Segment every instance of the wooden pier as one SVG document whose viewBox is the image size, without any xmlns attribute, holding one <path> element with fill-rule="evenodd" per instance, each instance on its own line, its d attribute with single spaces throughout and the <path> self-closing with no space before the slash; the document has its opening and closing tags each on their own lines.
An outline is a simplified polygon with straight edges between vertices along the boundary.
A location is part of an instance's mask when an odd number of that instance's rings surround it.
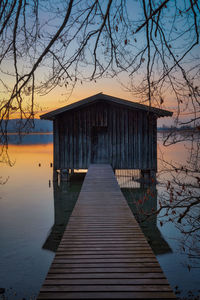
<svg viewBox="0 0 200 300">
<path fill-rule="evenodd" d="M 102 164 L 95 164 L 90 166 L 86 176 L 78 199 L 52 264 L 39 294 L 38 299 L 127 299 L 175 299 L 173 292 L 141 230 L 130 210 L 117 182 L 114 174 L 110 165 Z"/>
</svg>

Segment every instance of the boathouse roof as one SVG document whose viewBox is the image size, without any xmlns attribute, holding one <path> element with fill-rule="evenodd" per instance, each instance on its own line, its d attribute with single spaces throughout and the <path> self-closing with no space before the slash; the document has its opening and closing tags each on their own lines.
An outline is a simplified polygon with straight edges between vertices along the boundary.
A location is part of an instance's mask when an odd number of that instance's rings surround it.
<svg viewBox="0 0 200 300">
<path fill-rule="evenodd" d="M 141 110 L 150 112 L 155 113 L 157 117 L 161 117 L 172 116 L 173 113 L 169 111 L 154 107 L 145 105 L 135 102 L 130 101 L 115 97 L 107 95 L 102 93 L 99 93 L 81 100 L 52 111 L 42 115 L 39 117 L 42 119 L 52 120 L 59 115 L 65 112 L 81 107 L 97 102 L 104 102 L 117 104 L 125 106 L 131 109 L 137 110 Z"/>
</svg>

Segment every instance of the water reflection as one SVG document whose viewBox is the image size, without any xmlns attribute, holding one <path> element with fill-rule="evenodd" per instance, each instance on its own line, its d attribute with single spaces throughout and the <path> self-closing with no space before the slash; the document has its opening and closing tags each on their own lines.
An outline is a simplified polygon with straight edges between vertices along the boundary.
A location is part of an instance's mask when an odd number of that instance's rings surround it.
<svg viewBox="0 0 200 300">
<path fill-rule="evenodd" d="M 155 184 L 150 186 L 141 184 L 137 181 L 132 180 L 135 176 L 129 175 L 130 176 L 125 175 L 124 177 L 118 172 L 117 178 L 121 186 L 122 193 L 123 193 L 132 212 L 140 224 L 145 235 L 155 254 L 164 254 L 172 252 L 172 251 L 169 245 L 165 240 L 157 226 L 157 215 L 151 213 L 157 210 L 157 190 Z M 65 229 L 79 195 L 84 178 L 85 173 L 75 173 L 69 182 L 63 181 L 53 182 L 54 196 L 54 223 L 48 236 L 44 243 L 42 248 L 51 251 L 56 252 Z M 152 217 L 147 218 L 148 214 Z M 124 184 L 124 179 L 126 180 L 126 184 Z"/>
<path fill-rule="evenodd" d="M 123 188 L 121 189 L 125 197 L 132 212 L 136 218 L 140 225 L 152 249 L 156 255 L 160 254 L 164 254 L 172 252 L 171 248 L 162 235 L 157 225 L 157 214 L 153 214 L 157 209 L 157 190 L 155 185 L 151 185 L 153 186 L 138 188 Z M 147 216 L 151 215 L 151 217 Z"/>
<path fill-rule="evenodd" d="M 8 179 L 5 185 L 0 185 L 0 288 L 5 288 L 5 294 L 1 295 L 4 299 L 14 300 L 29 299 L 37 294 L 45 277 L 54 255 L 52 252 L 43 250 L 42 246 L 49 229 L 53 222 L 53 199 L 52 188 L 49 188 L 49 180 L 51 180 L 52 172 L 50 165 L 52 161 L 52 144 L 20 145 L 11 144 L 8 149 L 11 160 L 15 162 L 12 167 L 6 164 L 0 164 L 0 175 L 4 179 Z"/>
<path fill-rule="evenodd" d="M 27 139 L 23 145 L 9 144 L 9 154 L 11 158 L 15 163 L 12 167 L 1 163 L 0 174 L 4 179 L 9 178 L 6 184 L 1 186 L 0 205 L 0 240 L 1 244 L 0 251 L 0 287 L 4 288 L 8 291 L 11 287 L 18 295 L 6 298 L 16 300 L 24 298 L 29 299 L 33 294 L 37 294 L 45 278 L 53 258 L 55 249 L 59 243 L 58 234 L 61 238 L 64 229 L 68 221 L 66 217 L 72 209 L 72 202 L 75 202 L 82 184 L 81 180 L 62 184 L 59 186 L 52 184 L 52 162 L 53 144 L 45 143 L 46 139 L 45 135 L 41 135 L 41 144 L 28 144 Z M 184 292 L 183 296 L 187 295 L 188 291 L 192 290 L 197 295 L 199 291 L 200 282 L 199 281 L 200 275 L 199 271 L 196 267 L 190 270 L 183 265 L 186 261 L 186 255 L 180 255 L 179 251 L 180 240 L 182 236 L 173 223 L 167 223 L 161 227 L 159 221 L 152 217 L 146 224 L 146 234 L 155 253 L 162 253 L 162 255 L 156 255 L 166 276 L 172 287 L 179 286 Z M 142 188 L 140 184 L 137 180 L 137 176 L 119 177 L 121 187 L 131 209 L 135 209 L 134 213 L 140 221 L 139 212 L 144 204 L 136 205 L 140 200 L 145 199 L 150 195 L 155 197 L 153 202 L 146 201 L 145 206 L 151 210 L 157 206 L 157 202 L 156 198 L 161 194 L 161 186 L 157 185 L 158 193 L 154 188 L 151 192 L 147 187 Z M 161 149 L 166 160 L 178 160 L 183 164 L 188 157 L 183 144 L 177 144 L 164 149 L 160 142 L 158 147 Z M 37 138 L 29 137 L 31 140 L 36 142 Z M 159 161 L 159 169 L 163 169 Z M 143 229 L 145 233 L 145 227 L 143 224 Z M 151 239 L 147 236 L 151 234 Z M 174 252 L 170 252 L 172 248 Z"/>
<path fill-rule="evenodd" d="M 122 192 L 133 214 L 139 223 L 144 234 L 152 249 L 156 255 L 162 254 L 171 253 L 172 251 L 169 245 L 161 233 L 157 225 L 157 214 L 154 213 L 157 211 L 157 191 L 156 182 L 154 181 L 150 184 L 149 182 L 145 182 L 141 181 L 140 170 L 117 170 L 116 175 L 117 180 L 120 186 Z"/>
<path fill-rule="evenodd" d="M 53 186 L 54 190 L 54 224 L 51 229 L 50 233 L 47 238 L 42 248 L 56 252 L 63 234 L 66 226 L 69 220 L 71 214 L 79 195 L 84 178 L 85 173 L 75 173 L 71 178 L 70 182 L 63 181 L 59 182 L 54 182 Z"/>
</svg>

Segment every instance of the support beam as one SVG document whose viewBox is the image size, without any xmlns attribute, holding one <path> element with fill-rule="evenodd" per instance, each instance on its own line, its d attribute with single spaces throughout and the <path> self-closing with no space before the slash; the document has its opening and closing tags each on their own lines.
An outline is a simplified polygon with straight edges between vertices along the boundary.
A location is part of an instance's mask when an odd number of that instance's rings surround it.
<svg viewBox="0 0 200 300">
<path fill-rule="evenodd" d="M 53 169 L 53 182 L 58 182 L 58 174 L 57 169 Z"/>
<path fill-rule="evenodd" d="M 62 169 L 60 172 L 60 174 L 61 178 L 60 176 L 61 181 L 65 181 L 68 182 L 70 178 L 69 169 Z"/>
<path fill-rule="evenodd" d="M 144 187 L 151 184 L 155 184 L 156 182 L 156 171 L 154 170 L 141 170 L 141 174 L 140 181 L 143 187 L 144 185 Z"/>
</svg>

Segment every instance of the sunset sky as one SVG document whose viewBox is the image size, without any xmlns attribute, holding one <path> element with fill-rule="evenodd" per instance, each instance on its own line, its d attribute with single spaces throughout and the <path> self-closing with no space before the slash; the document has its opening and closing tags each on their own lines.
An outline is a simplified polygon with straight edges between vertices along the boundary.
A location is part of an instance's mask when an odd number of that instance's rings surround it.
<svg viewBox="0 0 200 300">
<path fill-rule="evenodd" d="M 36 108 L 36 112 L 37 112 L 35 117 L 38 118 L 42 114 L 64 106 L 91 96 L 98 93 L 102 93 L 117 97 L 131 101 L 135 102 L 139 102 L 140 99 L 136 99 L 132 94 L 125 89 L 117 79 L 102 79 L 95 82 L 85 82 L 82 84 L 78 84 L 75 88 L 70 98 L 65 88 L 58 88 L 52 92 L 48 95 L 42 96 L 36 96 L 36 107 L 38 106 L 38 110 Z M 177 112 L 173 97 L 172 97 L 166 93 L 165 98 L 166 102 L 162 106 L 163 109 L 169 110 L 173 112 L 174 118 Z M 158 119 L 158 125 L 161 126 L 162 124 L 169 125 L 173 124 L 173 118 L 166 117 Z"/>
<path fill-rule="evenodd" d="M 145 27 L 137 33 L 137 29 L 145 19 L 142 2 L 136 1 L 127 1 L 121 14 L 114 10 L 110 14 L 112 35 L 118 54 L 109 66 L 109 60 L 113 53 L 109 52 L 112 47 L 110 41 L 105 40 L 106 35 L 101 36 L 96 54 L 97 59 L 100 63 L 94 77 L 93 77 L 94 64 L 94 47 L 98 34 L 91 38 L 80 57 L 76 55 L 84 41 L 83 36 L 88 36 L 98 29 L 102 21 L 100 12 L 94 16 L 96 21 L 92 24 L 93 18 L 91 16 L 90 26 L 79 32 L 79 23 L 84 24 L 85 12 L 81 16 L 80 11 L 85 11 L 86 2 L 78 1 L 73 9 L 72 17 L 54 43 L 50 48 L 48 55 L 44 56 L 34 74 L 36 90 L 35 95 L 34 115 L 36 119 L 42 114 L 101 92 L 113 96 L 136 102 L 140 102 L 145 96 L 148 100 L 147 75 L 148 54 L 146 49 L 142 57 L 141 53 L 147 45 Z M 188 120 L 191 114 L 193 104 L 187 105 L 188 90 L 182 91 L 184 80 L 180 70 L 176 73 L 172 56 L 169 49 L 173 49 L 173 56 L 181 57 L 195 39 L 195 30 L 190 32 L 190 27 L 194 26 L 193 14 L 190 10 L 190 1 L 176 1 L 176 7 L 173 1 L 169 1 L 162 9 L 164 18 L 160 20 L 165 36 L 170 47 L 163 50 L 165 60 L 163 65 L 162 57 L 158 53 L 166 46 L 162 39 L 157 38 L 156 29 L 152 27 L 154 31 L 154 38 L 151 43 L 151 64 L 152 69 L 151 80 L 151 90 L 154 94 L 155 101 L 152 105 L 174 112 L 173 118 L 162 119 L 158 122 L 169 125 L 177 115 L 177 106 L 179 101 L 182 120 Z M 31 1 L 27 7 L 27 16 L 26 25 L 29 38 L 28 47 L 26 37 L 20 29 L 16 41 L 16 47 L 18 48 L 17 71 L 23 79 L 18 86 L 13 53 L 12 48 L 1 64 L 0 75 L 0 95 L 3 104 L 11 97 L 6 94 L 8 90 L 11 96 L 15 88 L 15 83 L 18 88 L 46 47 L 64 20 L 68 2 L 58 1 L 46 1 L 47 6 L 43 7 L 44 3 L 40 3 L 40 9 L 38 13 L 39 21 L 38 25 L 39 31 L 38 36 L 35 32 L 37 31 L 32 12 L 35 3 Z M 25 92 L 31 90 L 32 80 L 31 76 L 21 100 L 17 102 L 13 101 L 12 106 L 20 108 L 19 102 L 23 103 L 24 112 L 31 108 L 31 95 Z M 192 54 L 188 55 L 186 60 L 188 68 L 194 67 L 192 72 L 196 73 L 194 57 L 198 60 L 200 48 L 198 43 L 192 50 Z M 16 118 L 20 115 L 11 107 L 9 118 Z M 173 70 L 170 79 L 165 78 L 166 67 Z M 66 83 L 71 80 L 70 84 L 76 83 L 72 95 Z M 175 77 L 175 92 L 167 87 Z M 12 29 L 6 33 L 6 42 L 13 37 Z M 158 48 L 157 59 L 154 65 L 153 54 L 157 46 Z M 31 45 L 32 33 L 37 35 L 35 44 Z M 104 1 L 101 8 L 105 13 L 108 2 Z M 135 96 L 131 91 L 134 85 L 139 96 Z M 22 13 L 18 24 L 23 25 L 24 19 Z M 6 53 L 6 43 L 2 47 L 2 53 Z M 121 5 L 122 2 L 116 0 L 115 5 Z M 159 1 L 154 3 L 155 8 L 160 5 Z M 159 82 L 154 91 L 154 82 Z M 180 103 L 178 98 L 180 94 L 183 98 Z M 177 23 L 173 25 L 174 15 Z M 59 57 L 59 64 L 55 58 L 55 56 Z M 66 66 L 70 66 L 66 72 L 64 72 Z M 101 68 L 106 71 L 101 74 Z M 122 15 L 126 21 L 123 23 Z M 92 76 L 94 81 L 89 81 Z M 150 6 L 146 4 L 146 10 Z M 102 79 L 94 79 L 102 76 Z M 61 63 L 63 68 L 59 69 Z M 163 81 L 158 79 L 164 77 Z M 78 60 L 78 67 L 75 65 Z M 137 98 L 142 94 L 141 99 Z M 182 15 L 187 16 L 182 19 Z M 118 69 L 118 60 L 120 64 Z"/>
</svg>

